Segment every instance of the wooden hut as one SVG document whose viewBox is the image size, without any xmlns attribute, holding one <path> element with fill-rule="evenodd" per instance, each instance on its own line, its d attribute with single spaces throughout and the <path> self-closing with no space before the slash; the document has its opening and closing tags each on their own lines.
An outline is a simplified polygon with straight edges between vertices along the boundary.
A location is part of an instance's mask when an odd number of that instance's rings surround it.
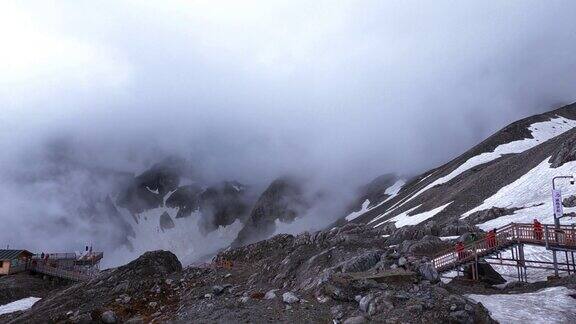
<svg viewBox="0 0 576 324">
<path fill-rule="evenodd" d="M 6 250 L 0 249 L 0 275 L 7 275 L 16 273 L 24 271 L 27 269 L 28 262 L 34 254 L 26 250 Z"/>
</svg>

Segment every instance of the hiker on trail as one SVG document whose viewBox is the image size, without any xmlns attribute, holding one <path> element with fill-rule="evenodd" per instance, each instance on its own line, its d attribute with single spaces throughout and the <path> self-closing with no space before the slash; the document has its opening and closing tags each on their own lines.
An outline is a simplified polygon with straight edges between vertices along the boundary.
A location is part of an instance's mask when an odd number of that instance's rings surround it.
<svg viewBox="0 0 576 324">
<path fill-rule="evenodd" d="M 492 248 L 496 246 L 496 229 L 492 229 L 494 230 L 489 231 L 486 237 L 487 243 L 489 248 Z"/>
<path fill-rule="evenodd" d="M 456 251 L 458 258 L 458 260 L 462 259 L 466 256 L 465 255 L 464 249 L 465 251 L 464 245 L 460 240 L 456 245 Z"/>
<path fill-rule="evenodd" d="M 542 240 L 543 234 L 542 224 L 536 219 L 534 219 L 533 228 L 534 234 L 534 238 L 537 240 Z"/>
</svg>

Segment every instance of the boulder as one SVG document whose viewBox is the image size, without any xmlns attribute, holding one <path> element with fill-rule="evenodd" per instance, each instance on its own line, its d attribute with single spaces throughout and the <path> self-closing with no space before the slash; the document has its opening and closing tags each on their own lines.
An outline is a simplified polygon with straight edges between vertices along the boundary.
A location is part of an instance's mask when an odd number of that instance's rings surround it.
<svg viewBox="0 0 576 324">
<path fill-rule="evenodd" d="M 571 196 L 564 198 L 562 203 L 564 207 L 576 207 L 576 195 L 571 195 Z"/>
<path fill-rule="evenodd" d="M 347 319 L 342 323 L 345 324 L 359 324 L 366 323 L 367 321 L 365 317 L 363 316 L 355 316 Z"/>
<path fill-rule="evenodd" d="M 273 290 L 270 290 L 265 294 L 264 299 L 269 300 L 271 299 L 275 299 L 277 297 L 275 293 L 278 290 L 274 289 L 271 289 Z"/>
<path fill-rule="evenodd" d="M 425 279 L 430 281 L 431 282 L 435 282 L 439 281 L 440 277 L 436 269 L 432 264 L 431 262 L 423 262 L 419 264 L 418 270 L 421 276 Z"/>
<path fill-rule="evenodd" d="M 299 302 L 301 300 L 292 292 L 287 292 L 282 295 L 284 303 L 291 304 Z"/>
<path fill-rule="evenodd" d="M 381 259 L 382 251 L 371 251 L 354 258 L 350 260 L 345 262 L 342 268 L 342 272 L 346 273 L 349 272 L 360 272 L 367 271 L 378 263 Z"/>
<path fill-rule="evenodd" d="M 223 293 L 224 291 L 224 287 L 219 285 L 215 285 L 212 287 L 212 291 L 214 295 L 219 295 Z"/>
<path fill-rule="evenodd" d="M 117 318 L 115 313 L 113 311 L 109 310 L 106 311 L 101 314 L 101 319 L 103 323 L 109 324 L 113 324 L 117 322 Z"/>
</svg>

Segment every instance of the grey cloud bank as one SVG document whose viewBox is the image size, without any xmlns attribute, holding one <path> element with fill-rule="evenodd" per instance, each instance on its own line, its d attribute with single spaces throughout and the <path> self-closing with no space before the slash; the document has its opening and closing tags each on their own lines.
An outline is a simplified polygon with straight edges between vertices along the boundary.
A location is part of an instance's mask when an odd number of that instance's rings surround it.
<svg viewBox="0 0 576 324">
<path fill-rule="evenodd" d="M 211 182 L 232 179 L 262 187 L 277 176 L 290 172 L 309 175 L 318 186 L 345 196 L 375 176 L 389 171 L 412 174 L 432 168 L 461 152 L 511 121 L 573 101 L 576 96 L 576 23 L 572 16 L 576 6 L 572 1 L 396 1 L 246 1 L 140 1 L 58 2 L 4 3 L 0 15 L 0 39 L 4 49 L 0 55 L 0 180 L 0 221 L 14 230 L 0 238 L 0 244 L 26 244 L 64 249 L 93 240 L 101 232 L 111 232 L 100 241 L 113 242 L 115 235 L 105 222 L 88 222 L 75 216 L 85 199 L 114 192 L 114 172 L 139 172 L 171 153 L 190 160 L 197 174 Z"/>
</svg>

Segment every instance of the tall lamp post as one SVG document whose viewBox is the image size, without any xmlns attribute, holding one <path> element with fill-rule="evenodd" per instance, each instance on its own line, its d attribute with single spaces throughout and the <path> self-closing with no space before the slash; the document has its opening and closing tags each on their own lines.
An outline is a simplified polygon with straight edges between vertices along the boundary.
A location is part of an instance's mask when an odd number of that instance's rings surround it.
<svg viewBox="0 0 576 324">
<path fill-rule="evenodd" d="M 554 214 L 555 234 L 554 236 L 556 244 L 558 244 L 558 235 L 560 231 L 560 220 L 563 216 L 562 201 L 561 192 L 556 190 L 556 180 L 563 179 L 570 179 L 570 184 L 574 185 L 576 181 L 575 176 L 571 175 L 572 176 L 557 176 L 553 177 L 552 182 L 552 189 Z M 555 275 L 557 278 L 559 275 L 558 270 L 557 253 L 556 249 L 552 249 L 553 255 L 553 259 Z"/>
</svg>

